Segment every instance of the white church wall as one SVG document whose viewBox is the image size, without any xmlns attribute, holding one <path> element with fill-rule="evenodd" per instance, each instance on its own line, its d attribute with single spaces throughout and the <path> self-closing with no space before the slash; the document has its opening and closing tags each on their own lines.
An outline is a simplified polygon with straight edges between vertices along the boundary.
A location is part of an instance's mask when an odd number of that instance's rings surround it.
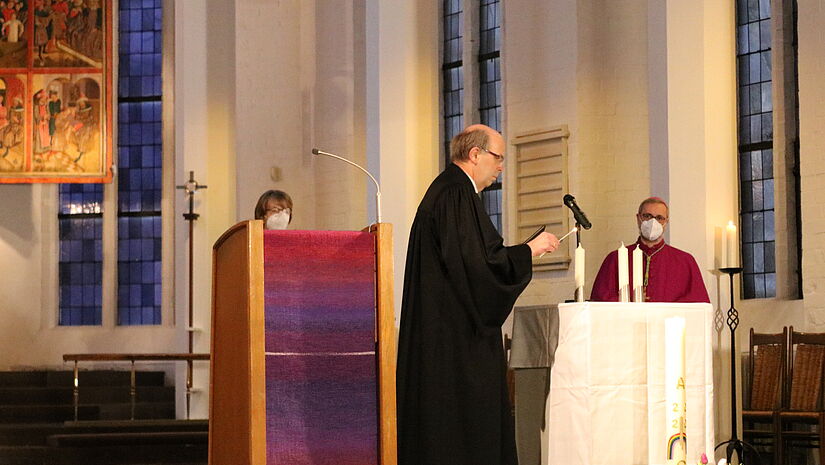
<svg viewBox="0 0 825 465">
<path fill-rule="evenodd" d="M 713 271 L 715 267 L 716 226 L 723 225 L 737 213 L 735 122 L 735 94 L 732 8 L 712 2 L 693 4 L 667 2 L 665 16 L 666 72 L 662 77 L 667 83 L 666 101 L 656 103 L 666 105 L 667 161 L 667 190 L 659 194 L 670 201 L 670 243 L 692 253 L 701 271 L 717 314 L 727 309 L 726 281 L 722 281 L 721 293 L 717 286 L 721 277 Z M 729 333 L 718 327 L 713 340 L 714 350 L 715 429 L 717 439 L 730 434 L 730 408 Z"/>
<path fill-rule="evenodd" d="M 175 105 L 176 183 L 181 185 L 193 169 L 197 180 L 209 187 L 196 194 L 195 211 L 201 215 L 194 225 L 194 269 L 193 326 L 197 329 L 193 339 L 195 352 L 208 352 L 210 348 L 211 296 L 211 253 L 214 242 L 227 228 L 236 222 L 236 144 L 235 113 L 236 97 L 234 66 L 226 65 L 235 61 L 235 3 L 210 0 L 206 9 L 200 0 L 175 1 Z M 175 263 L 177 339 L 175 349 L 183 352 L 187 351 L 188 287 L 188 228 L 181 215 L 188 206 L 182 193 L 178 190 L 176 205 L 176 246 Z M 193 418 L 205 418 L 208 413 L 208 365 L 201 363 L 195 365 L 194 387 L 199 391 L 193 398 L 192 413 Z M 183 416 L 185 379 L 183 369 L 179 369 L 176 377 L 178 416 Z"/>
<path fill-rule="evenodd" d="M 0 189 L 0 218 L 4 219 L 0 224 L 0 269 L 5 277 L 0 290 L 0 318 L 3 322 L 0 332 L 0 370 L 51 369 L 72 369 L 62 362 L 62 355 L 68 353 L 115 352 L 151 352 L 162 351 L 174 345 L 175 335 L 172 325 L 151 328 L 143 327 L 119 327 L 114 325 L 114 314 L 111 306 L 104 307 L 104 323 L 100 326 L 58 326 L 57 271 L 57 189 L 55 185 L 2 185 Z M 105 365 L 109 368 L 126 369 L 123 365 Z M 93 366 L 82 364 L 82 369 Z"/>
<path fill-rule="evenodd" d="M 570 131 L 569 148 L 569 188 L 594 225 L 592 230 L 582 232 L 582 243 L 586 250 L 586 295 L 589 295 L 593 280 L 604 256 L 621 242 L 633 242 L 637 234 L 634 217 L 636 205 L 649 193 L 646 76 L 647 43 L 645 34 L 647 14 L 644 2 L 579 2 L 560 0 L 551 2 L 508 2 L 504 9 L 503 39 L 504 111 L 506 136 L 511 139 L 520 133 L 566 123 Z M 573 298 L 572 267 L 567 271 L 537 273 L 532 283 L 518 301 L 518 305 L 554 303 Z M 569 241 L 571 256 L 576 241 Z"/>
<path fill-rule="evenodd" d="M 41 328 L 42 315 L 41 310 L 41 253 L 42 233 L 40 208 L 42 187 L 34 185 L 2 185 L 0 189 L 0 239 L 0 273 L 4 276 L 3 283 L 0 287 L 0 314 L 4 323 L 0 328 L 0 370 L 28 364 L 26 350 L 34 342 Z M 27 344 L 19 339 L 21 335 L 26 335 L 30 342 Z M 50 363 L 57 364 L 58 360 L 53 359 Z"/>
<path fill-rule="evenodd" d="M 438 104 L 440 72 L 438 58 L 438 4 L 436 0 L 412 2 L 404 0 L 366 0 L 366 86 L 367 154 L 369 167 L 378 173 L 377 177 L 382 187 L 383 222 L 393 223 L 393 231 L 396 327 L 400 311 L 405 261 L 410 228 L 418 205 L 426 189 L 439 172 L 439 137 L 440 117 Z"/>
<path fill-rule="evenodd" d="M 825 11 L 821 2 L 816 0 L 798 0 L 798 23 L 799 45 L 798 51 L 800 134 L 800 158 L 802 201 L 802 217 L 803 283 L 805 318 L 803 329 L 810 331 L 825 332 L 825 240 L 825 209 L 821 208 L 825 201 L 825 108 L 825 88 L 822 84 L 822 78 L 825 74 L 825 56 L 822 52 L 825 48 Z"/>
<path fill-rule="evenodd" d="M 515 203 L 514 190 L 509 187 L 517 183 L 514 138 L 524 134 L 566 124 L 570 134 L 568 141 L 569 188 L 587 213 L 591 213 L 587 195 L 581 196 L 579 142 L 577 70 L 577 44 L 578 22 L 570 19 L 575 17 L 576 2 L 565 0 L 549 2 L 535 2 L 526 0 L 503 3 L 502 39 L 503 133 L 509 145 L 504 177 L 505 223 L 505 243 L 512 244 L 521 238 L 516 238 Z M 573 296 L 572 266 L 569 271 L 560 271 L 536 273 L 532 282 L 519 299 L 517 305 L 535 305 L 562 301 Z M 572 257 L 576 241 L 570 239 L 567 243 Z"/>
<path fill-rule="evenodd" d="M 586 203 L 594 227 L 583 236 L 587 250 L 586 263 L 586 295 L 590 296 L 593 280 L 606 254 L 620 246 L 620 242 L 633 243 L 638 236 L 635 215 L 639 202 L 650 195 L 650 186 L 648 120 L 648 50 L 646 1 L 608 2 L 579 2 L 577 14 L 580 25 L 578 34 L 579 124 L 579 147 L 582 201 Z"/>
<path fill-rule="evenodd" d="M 290 229 L 312 229 L 316 227 L 316 209 L 313 165 L 309 151 L 313 109 L 315 13 L 314 2 L 287 1 L 269 4 L 248 0 L 237 0 L 236 5 L 236 39 L 235 54 L 237 153 L 237 178 L 242 181 L 237 184 L 237 221 L 252 219 L 257 198 L 266 190 L 275 189 L 286 191 L 294 201 L 294 216 Z"/>
<path fill-rule="evenodd" d="M 364 10 L 358 3 L 345 0 L 315 3 L 315 30 L 314 85 L 312 89 L 312 116 L 310 128 L 313 144 L 322 150 L 339 155 L 362 166 L 366 165 L 363 101 L 365 80 L 363 60 Z M 320 229 L 349 230 L 359 230 L 367 226 L 367 184 L 372 184 L 366 175 L 356 168 L 338 160 L 327 157 L 315 157 L 312 161 L 314 166 L 316 199 L 316 222 Z M 308 157 L 311 147 L 305 147 L 300 157 Z"/>
</svg>

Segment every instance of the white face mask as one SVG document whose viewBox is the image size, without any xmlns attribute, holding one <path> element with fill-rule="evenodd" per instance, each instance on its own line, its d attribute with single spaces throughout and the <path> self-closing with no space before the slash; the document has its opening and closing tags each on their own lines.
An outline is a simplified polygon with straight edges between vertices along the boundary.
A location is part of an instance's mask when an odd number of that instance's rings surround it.
<svg viewBox="0 0 825 465">
<path fill-rule="evenodd" d="M 663 226 L 654 218 L 652 218 L 642 222 L 640 226 L 640 232 L 643 238 L 649 241 L 655 241 L 659 239 L 662 235 L 664 230 Z"/>
<path fill-rule="evenodd" d="M 279 212 L 274 213 L 267 218 L 265 226 L 265 229 L 270 230 L 285 230 L 289 222 L 290 216 L 290 212 L 287 208 Z"/>
</svg>

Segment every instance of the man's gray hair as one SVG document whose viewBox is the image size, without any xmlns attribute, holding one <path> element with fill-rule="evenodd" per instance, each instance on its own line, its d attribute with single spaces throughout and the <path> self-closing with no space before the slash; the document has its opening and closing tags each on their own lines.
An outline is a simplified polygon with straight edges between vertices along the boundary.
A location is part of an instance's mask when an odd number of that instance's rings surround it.
<svg viewBox="0 0 825 465">
<path fill-rule="evenodd" d="M 474 147 L 484 148 L 486 151 L 489 140 L 489 133 L 483 129 L 465 129 L 451 140 L 450 145 L 450 154 L 452 162 L 461 161 L 465 161 L 469 159 L 469 151 Z"/>
<path fill-rule="evenodd" d="M 669 207 L 667 203 L 663 199 L 659 197 L 649 197 L 641 202 L 638 209 L 638 213 L 640 214 L 646 205 L 651 204 L 660 204 L 664 206 L 667 210 L 669 216 Z"/>
</svg>

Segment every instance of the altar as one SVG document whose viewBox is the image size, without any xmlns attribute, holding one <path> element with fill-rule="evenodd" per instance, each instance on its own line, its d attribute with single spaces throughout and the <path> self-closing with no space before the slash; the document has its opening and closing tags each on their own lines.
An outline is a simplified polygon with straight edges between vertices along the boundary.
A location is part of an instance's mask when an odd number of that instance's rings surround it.
<svg viewBox="0 0 825 465">
<path fill-rule="evenodd" d="M 665 382 L 665 318 L 682 316 L 685 320 L 685 377 L 687 464 L 696 463 L 703 452 L 712 458 L 714 445 L 712 342 L 713 312 L 711 304 L 639 303 L 588 303 L 562 304 L 548 308 L 550 312 L 558 311 L 558 341 L 553 357 L 542 442 L 546 447 L 541 462 L 551 465 L 592 465 L 665 464 L 668 445 Z M 533 333 L 555 335 L 553 328 Z M 514 331 L 513 343 L 516 348 L 519 331 Z M 542 320 L 555 323 L 555 316 Z M 517 312 L 515 324 L 519 325 Z"/>
</svg>

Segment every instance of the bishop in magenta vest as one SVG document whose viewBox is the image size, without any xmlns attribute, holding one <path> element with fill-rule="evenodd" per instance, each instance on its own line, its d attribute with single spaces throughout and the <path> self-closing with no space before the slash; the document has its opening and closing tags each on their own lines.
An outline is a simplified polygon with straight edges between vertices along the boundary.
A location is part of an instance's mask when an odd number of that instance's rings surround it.
<svg viewBox="0 0 825 465">
<path fill-rule="evenodd" d="M 642 201 L 637 214 L 637 221 L 640 231 L 640 235 L 636 243 L 627 248 L 631 290 L 635 285 L 632 281 L 632 253 L 638 246 L 643 252 L 643 285 L 645 301 L 654 302 L 709 302 L 708 294 L 696 260 L 688 253 L 664 243 L 663 233 L 668 221 L 669 210 L 667 204 L 660 198 L 652 197 Z M 618 301 L 618 251 L 614 250 L 605 258 L 597 275 L 591 293 L 591 301 Z"/>
</svg>

